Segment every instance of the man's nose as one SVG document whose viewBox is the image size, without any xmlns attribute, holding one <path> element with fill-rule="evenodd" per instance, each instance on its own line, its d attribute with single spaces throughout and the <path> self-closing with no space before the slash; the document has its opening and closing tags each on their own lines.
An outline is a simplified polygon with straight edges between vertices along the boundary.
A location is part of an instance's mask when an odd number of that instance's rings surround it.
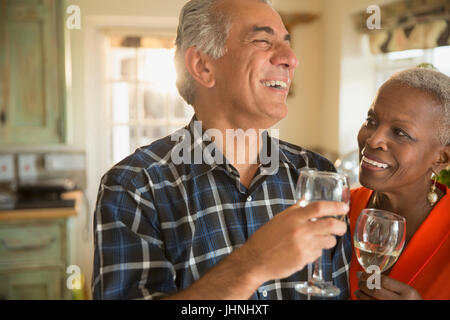
<svg viewBox="0 0 450 320">
<path fill-rule="evenodd" d="M 276 65 L 277 66 L 282 66 L 290 71 L 296 68 L 299 62 L 292 47 L 288 44 L 282 43 L 284 44 L 279 44 L 273 57 L 272 58 L 272 64 Z"/>
</svg>

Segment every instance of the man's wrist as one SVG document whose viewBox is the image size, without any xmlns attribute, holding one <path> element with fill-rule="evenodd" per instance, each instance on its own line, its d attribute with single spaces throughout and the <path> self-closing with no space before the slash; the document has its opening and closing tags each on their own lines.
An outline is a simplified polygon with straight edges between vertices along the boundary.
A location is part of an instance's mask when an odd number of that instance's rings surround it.
<svg viewBox="0 0 450 320">
<path fill-rule="evenodd" d="M 172 296 L 167 299 L 179 299 L 200 300 L 204 299 L 219 300 L 242 300 L 249 299 L 261 284 L 265 282 L 257 270 L 263 270 L 255 261 L 246 249 L 241 247 L 229 255 L 188 288 Z"/>
</svg>

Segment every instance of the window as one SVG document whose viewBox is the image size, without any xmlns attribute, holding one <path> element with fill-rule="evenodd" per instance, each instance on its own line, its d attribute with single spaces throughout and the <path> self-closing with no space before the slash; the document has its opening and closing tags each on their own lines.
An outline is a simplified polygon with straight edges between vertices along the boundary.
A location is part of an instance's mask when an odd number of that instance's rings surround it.
<svg viewBox="0 0 450 320">
<path fill-rule="evenodd" d="M 409 50 L 377 55 L 376 58 L 376 90 L 394 73 L 398 71 L 417 66 L 421 63 L 432 63 L 438 70 L 447 75 L 450 76 L 450 46 L 444 46 L 442 47 L 437 47 L 432 49 L 420 50 Z"/>
<path fill-rule="evenodd" d="M 106 52 L 106 83 L 109 125 L 111 137 L 111 159 L 115 164 L 134 151 L 138 147 L 149 144 L 156 140 L 165 136 L 186 125 L 194 114 L 193 109 L 180 97 L 176 88 L 176 74 L 173 60 L 174 56 L 173 38 L 109 37 Z"/>
</svg>

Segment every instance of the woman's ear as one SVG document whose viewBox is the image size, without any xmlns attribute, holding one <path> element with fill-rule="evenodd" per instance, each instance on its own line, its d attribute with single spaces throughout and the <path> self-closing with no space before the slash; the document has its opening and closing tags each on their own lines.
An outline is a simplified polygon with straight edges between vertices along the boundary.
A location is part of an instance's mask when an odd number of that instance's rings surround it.
<svg viewBox="0 0 450 320">
<path fill-rule="evenodd" d="M 198 50 L 194 47 L 191 47 L 186 50 L 185 57 L 185 64 L 187 69 L 191 75 L 198 83 L 207 88 L 212 88 L 215 84 L 215 79 L 212 65 L 210 62 L 212 58 L 208 55 Z"/>
<path fill-rule="evenodd" d="M 444 169 L 450 166 L 450 145 L 448 145 L 442 147 L 438 154 L 438 158 L 437 159 L 433 164 L 432 168 L 435 173 L 438 174 Z"/>
</svg>

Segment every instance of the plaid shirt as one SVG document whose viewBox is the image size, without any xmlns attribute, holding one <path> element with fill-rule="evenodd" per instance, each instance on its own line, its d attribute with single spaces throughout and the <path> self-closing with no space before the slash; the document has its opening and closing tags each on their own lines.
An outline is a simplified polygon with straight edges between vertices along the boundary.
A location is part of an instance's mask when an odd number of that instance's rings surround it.
<svg viewBox="0 0 450 320">
<path fill-rule="evenodd" d="M 304 155 L 311 166 L 323 171 L 336 171 L 331 163 L 319 155 L 274 138 L 268 139 L 272 152 L 279 152 L 279 170 L 268 175 L 264 166 L 260 166 L 248 189 L 241 184 L 237 170 L 228 163 L 174 164 L 170 154 L 179 141 L 173 141 L 169 136 L 155 142 L 149 146 L 142 147 L 116 165 L 103 176 L 100 186 L 94 220 L 94 236 L 95 248 L 92 286 L 94 299 L 154 299 L 173 294 L 188 287 L 235 249 L 243 245 L 256 230 L 269 221 L 272 217 L 295 203 L 295 186 L 300 168 L 305 166 Z M 343 237 L 339 237 L 335 248 L 323 251 L 323 276 L 341 289 L 340 300 L 349 297 L 348 273 L 351 256 L 350 230 Z M 313 268 L 309 265 L 288 278 L 269 281 L 260 286 L 250 299 L 304 299 L 307 297 L 293 290 L 297 282 L 307 280 Z M 191 139 L 192 147 L 206 147 L 208 142 Z M 195 136 L 194 117 L 186 129 Z"/>
</svg>

